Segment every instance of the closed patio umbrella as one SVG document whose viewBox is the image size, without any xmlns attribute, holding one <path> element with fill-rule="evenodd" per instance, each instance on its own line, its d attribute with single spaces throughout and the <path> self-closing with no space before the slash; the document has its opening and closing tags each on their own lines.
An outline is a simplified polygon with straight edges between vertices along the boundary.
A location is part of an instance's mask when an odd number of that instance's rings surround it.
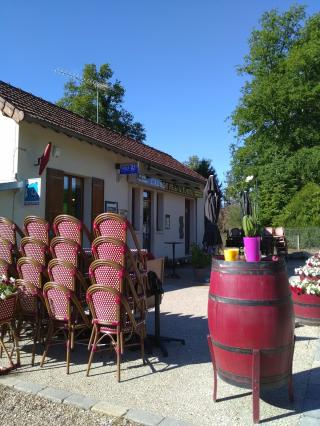
<svg viewBox="0 0 320 426">
<path fill-rule="evenodd" d="M 252 214 L 252 209 L 249 197 L 249 195 L 248 191 L 243 191 L 241 195 L 241 200 L 240 200 L 242 215 L 243 216 Z"/>
<path fill-rule="evenodd" d="M 204 206 L 205 218 L 205 229 L 203 239 L 203 244 L 205 248 L 208 252 L 214 252 L 217 247 L 222 244 L 222 241 L 219 229 L 217 224 L 219 216 L 221 204 L 221 192 L 219 187 L 214 176 L 210 175 L 207 181 L 206 185 L 204 189 L 204 198 L 205 202 Z"/>
</svg>

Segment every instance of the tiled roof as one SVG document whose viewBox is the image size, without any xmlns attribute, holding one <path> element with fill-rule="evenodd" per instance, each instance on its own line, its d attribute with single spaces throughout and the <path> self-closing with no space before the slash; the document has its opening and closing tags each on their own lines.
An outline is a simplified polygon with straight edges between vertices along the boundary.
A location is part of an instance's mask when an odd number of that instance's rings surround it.
<svg viewBox="0 0 320 426">
<path fill-rule="evenodd" d="M 206 180 L 200 175 L 175 159 L 171 156 L 163 152 L 129 138 L 84 118 L 79 115 L 65 109 L 4 82 L 0 81 L 0 97 L 22 111 L 27 121 L 37 121 L 66 133 L 74 135 L 81 139 L 93 141 L 113 151 L 134 159 L 144 162 L 160 169 L 196 182 L 205 183 Z"/>
</svg>

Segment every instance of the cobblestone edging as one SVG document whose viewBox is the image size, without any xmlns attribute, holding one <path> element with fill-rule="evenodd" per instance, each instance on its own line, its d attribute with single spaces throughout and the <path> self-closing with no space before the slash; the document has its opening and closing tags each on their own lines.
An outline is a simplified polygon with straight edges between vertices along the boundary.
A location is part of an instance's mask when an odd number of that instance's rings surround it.
<svg viewBox="0 0 320 426">
<path fill-rule="evenodd" d="M 90 410 L 93 412 L 111 417 L 120 418 L 122 417 L 129 421 L 137 423 L 143 426 L 191 426 L 190 424 L 170 417 L 165 417 L 139 409 L 131 409 L 117 405 L 114 405 L 107 401 L 102 401 L 95 398 L 91 398 L 78 394 L 58 389 L 53 387 L 20 380 L 18 378 L 8 375 L 0 377 L 0 384 L 4 386 L 10 387 L 16 390 L 45 398 L 56 403 L 69 404 L 74 406 L 82 410 Z"/>
</svg>

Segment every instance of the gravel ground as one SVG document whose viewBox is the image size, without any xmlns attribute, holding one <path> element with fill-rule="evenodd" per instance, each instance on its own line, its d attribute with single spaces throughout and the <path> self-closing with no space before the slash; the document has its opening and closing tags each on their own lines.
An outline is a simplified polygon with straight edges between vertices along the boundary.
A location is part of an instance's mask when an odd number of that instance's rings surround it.
<svg viewBox="0 0 320 426">
<path fill-rule="evenodd" d="M 96 353 L 89 378 L 85 375 L 88 358 L 87 348 L 78 347 L 72 355 L 70 374 L 66 376 L 65 365 L 65 348 L 57 346 L 49 350 L 48 358 L 43 368 L 39 368 L 42 350 L 39 346 L 35 366 L 30 365 L 30 345 L 22 344 L 22 367 L 9 374 L 19 379 L 54 387 L 114 403 L 128 409 L 137 408 L 156 414 L 176 418 L 197 426 L 211 426 L 217 422 L 226 426 L 240 426 L 252 424 L 252 396 L 250 391 L 233 387 L 219 380 L 218 385 L 218 401 L 215 405 L 212 401 L 213 373 L 206 338 L 208 332 L 207 317 L 207 306 L 209 283 L 194 283 L 191 268 L 177 268 L 181 280 L 165 280 L 165 294 L 161 308 L 161 335 L 180 337 L 186 340 L 185 347 L 178 342 L 166 342 L 169 355 L 166 359 L 156 347 L 152 354 L 147 354 L 148 360 L 147 365 L 142 365 L 139 351 L 125 351 L 121 365 L 121 383 L 116 382 L 116 368 L 113 354 Z M 262 395 L 260 400 L 261 420 L 267 424 L 299 426 L 303 403 L 308 387 L 308 383 L 311 372 L 320 370 L 320 361 L 314 360 L 316 344 L 318 344 L 320 331 L 318 327 L 300 327 L 295 330 L 297 338 L 294 357 L 295 404 L 288 403 L 286 387 Z M 304 260 L 288 261 L 288 274 L 292 275 L 294 267 L 304 263 Z M 148 318 L 149 332 L 153 331 L 153 316 L 151 312 Z M 63 411 L 71 409 L 63 404 L 57 409 Z M 84 424 L 103 424 L 101 419 L 99 423 L 82 422 Z M 63 421 L 54 424 L 70 424 Z"/>
<path fill-rule="evenodd" d="M 134 426 L 135 424 L 122 418 L 115 419 L 93 413 L 93 412 L 81 410 L 69 405 L 63 404 L 57 404 L 46 399 L 14 390 L 0 385 L 0 400 L 5 402 L 0 405 L 0 425 L 20 426 L 23 424 L 36 426 L 40 425 L 71 426 L 81 425 L 90 426 L 105 426 L 109 425 L 118 426 Z"/>
</svg>

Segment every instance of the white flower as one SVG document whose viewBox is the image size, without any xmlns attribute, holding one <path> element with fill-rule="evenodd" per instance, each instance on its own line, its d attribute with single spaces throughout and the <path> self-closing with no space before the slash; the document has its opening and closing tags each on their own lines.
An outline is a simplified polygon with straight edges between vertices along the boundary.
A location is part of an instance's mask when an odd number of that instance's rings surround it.
<svg viewBox="0 0 320 426">
<path fill-rule="evenodd" d="M 247 176 L 245 180 L 247 183 L 248 183 L 254 179 L 254 177 L 252 174 L 251 176 Z"/>
<path fill-rule="evenodd" d="M 4 293 L 0 293 L 0 297 L 2 300 L 6 299 L 6 295 Z"/>
<path fill-rule="evenodd" d="M 11 284 L 14 284 L 15 282 L 15 278 L 11 277 L 10 278 L 9 280 Z"/>
<path fill-rule="evenodd" d="M 2 281 L 6 281 L 6 275 L 2 274 L 1 279 Z"/>
</svg>

